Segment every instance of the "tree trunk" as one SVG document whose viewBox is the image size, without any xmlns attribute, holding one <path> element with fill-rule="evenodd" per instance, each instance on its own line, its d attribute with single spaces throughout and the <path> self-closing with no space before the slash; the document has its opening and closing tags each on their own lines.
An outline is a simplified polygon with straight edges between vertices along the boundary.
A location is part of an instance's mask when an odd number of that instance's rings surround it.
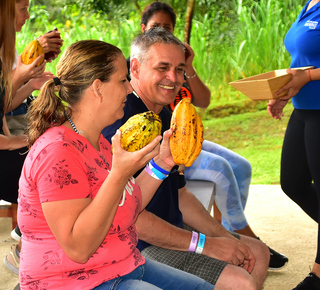
<svg viewBox="0 0 320 290">
<path fill-rule="evenodd" d="M 140 6 L 137 0 L 132 1 L 134 2 L 134 4 L 136 7 L 140 15 L 142 15 L 142 11 Z"/>
<path fill-rule="evenodd" d="M 194 13 L 195 0 L 188 0 L 187 5 L 186 17 L 184 33 L 184 42 L 188 43 L 189 44 L 190 42 L 190 38 L 192 25 L 193 11 Z"/>
</svg>

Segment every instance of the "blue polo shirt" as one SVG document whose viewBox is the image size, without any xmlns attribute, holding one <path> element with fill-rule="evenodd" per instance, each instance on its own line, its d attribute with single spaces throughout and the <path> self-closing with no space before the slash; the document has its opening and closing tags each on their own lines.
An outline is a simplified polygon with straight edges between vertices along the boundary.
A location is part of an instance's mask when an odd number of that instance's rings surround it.
<svg viewBox="0 0 320 290">
<path fill-rule="evenodd" d="M 148 211 L 153 213 L 164 220 L 182 229 L 183 225 L 182 215 L 179 209 L 178 194 L 178 189 L 184 187 L 186 183 L 184 177 L 177 172 L 171 172 L 168 177 L 163 182 L 146 208 Z M 124 117 L 118 120 L 113 124 L 105 128 L 102 132 L 103 136 L 110 142 L 112 137 L 116 132 L 116 130 L 132 116 L 136 114 L 146 112 L 148 110 L 142 100 L 133 94 L 129 94 L 124 108 Z M 162 121 L 162 133 L 170 128 L 171 112 L 165 106 L 159 115 Z M 137 248 L 141 251 L 150 244 L 140 240 L 139 240 Z"/>
<path fill-rule="evenodd" d="M 311 0 L 309 0 L 287 33 L 284 41 L 286 49 L 287 49 L 291 56 L 291 68 L 297 67 L 312 66 L 315 68 L 320 68 L 320 2 L 307 11 L 306 10 Z M 298 94 L 292 98 L 293 106 L 298 109 L 320 109 L 320 81 L 311 81 L 301 88 Z"/>
</svg>

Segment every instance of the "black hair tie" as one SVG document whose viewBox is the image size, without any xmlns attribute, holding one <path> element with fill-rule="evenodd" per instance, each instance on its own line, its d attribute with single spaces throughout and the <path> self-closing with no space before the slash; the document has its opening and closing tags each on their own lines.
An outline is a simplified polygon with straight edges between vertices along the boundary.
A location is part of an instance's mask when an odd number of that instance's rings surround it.
<svg viewBox="0 0 320 290">
<path fill-rule="evenodd" d="M 53 79 L 55 86 L 57 86 L 61 85 L 60 79 L 58 77 L 54 77 Z"/>
</svg>

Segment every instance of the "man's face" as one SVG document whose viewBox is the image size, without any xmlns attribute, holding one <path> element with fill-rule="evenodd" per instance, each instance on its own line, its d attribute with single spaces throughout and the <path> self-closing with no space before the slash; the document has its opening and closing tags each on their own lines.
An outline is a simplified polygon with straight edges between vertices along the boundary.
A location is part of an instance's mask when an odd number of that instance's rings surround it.
<svg viewBox="0 0 320 290">
<path fill-rule="evenodd" d="M 154 106 L 164 106 L 173 102 L 184 81 L 184 74 L 185 58 L 183 49 L 179 46 L 174 44 L 156 44 L 150 47 L 145 63 L 140 64 L 138 85 L 144 99 L 145 99 Z"/>
</svg>

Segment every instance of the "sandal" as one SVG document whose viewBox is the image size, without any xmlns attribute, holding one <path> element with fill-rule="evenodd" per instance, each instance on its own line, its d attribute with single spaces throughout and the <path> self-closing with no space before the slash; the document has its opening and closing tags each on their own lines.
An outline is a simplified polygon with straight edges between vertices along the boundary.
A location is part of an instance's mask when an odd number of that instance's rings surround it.
<svg viewBox="0 0 320 290">
<path fill-rule="evenodd" d="M 17 255 L 17 244 L 13 244 L 11 247 L 11 249 L 8 255 L 5 256 L 3 261 L 6 268 L 17 275 L 19 275 L 19 267 L 20 259 Z"/>
</svg>

